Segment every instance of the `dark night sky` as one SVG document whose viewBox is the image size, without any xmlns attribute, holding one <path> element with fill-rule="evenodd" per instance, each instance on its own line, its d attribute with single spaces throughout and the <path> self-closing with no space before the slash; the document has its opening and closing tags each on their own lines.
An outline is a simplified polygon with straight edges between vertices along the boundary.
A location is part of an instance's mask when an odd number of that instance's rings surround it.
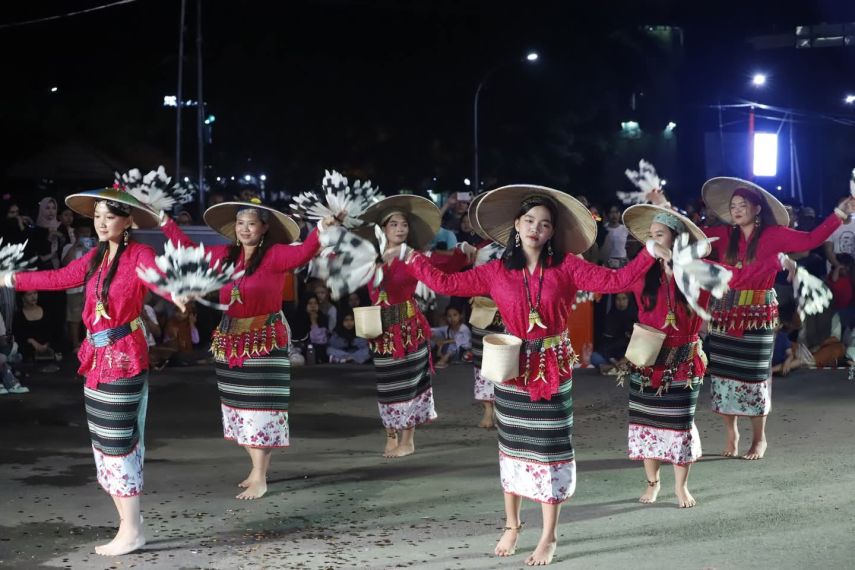
<svg viewBox="0 0 855 570">
<path fill-rule="evenodd" d="M 496 72 L 481 97 L 482 178 L 492 184 L 527 180 L 593 194 L 619 186 L 622 170 L 655 149 L 630 149 L 612 141 L 634 92 L 643 94 L 636 114 L 654 124 L 672 116 L 678 123 L 679 147 L 673 175 L 690 192 L 704 179 L 702 133 L 718 118 L 703 105 L 750 96 L 746 78 L 759 66 L 771 72 L 771 83 L 762 101 L 831 114 L 853 114 L 839 103 L 846 90 L 855 91 L 855 48 L 754 51 L 745 41 L 751 35 L 791 33 L 796 24 L 855 21 L 853 2 L 590 2 L 362 1 L 203 2 L 205 99 L 216 118 L 213 143 L 206 150 L 212 175 L 267 172 L 274 187 L 300 189 L 319 180 L 325 167 L 367 175 L 387 189 L 422 187 L 435 175 L 443 189 L 456 189 L 472 169 L 472 100 L 479 78 L 493 66 L 536 48 L 543 56 L 537 66 L 513 65 Z M 130 166 L 154 167 L 134 160 L 163 158 L 171 169 L 174 155 L 174 112 L 161 107 L 162 96 L 176 91 L 179 0 L 141 0 L 134 3 L 57 21 L 0 29 L 0 47 L 5 55 L 0 119 L 4 134 L 0 172 L 63 140 L 85 141 Z M 0 10 L 0 23 L 15 22 L 99 5 L 107 0 L 30 3 Z M 679 25 L 684 31 L 684 55 L 675 59 L 639 33 L 639 25 Z M 195 99 L 195 0 L 189 0 L 185 97 Z M 187 118 L 184 168 L 195 168 L 193 117 Z M 855 130 L 829 126 L 852 146 Z"/>
</svg>

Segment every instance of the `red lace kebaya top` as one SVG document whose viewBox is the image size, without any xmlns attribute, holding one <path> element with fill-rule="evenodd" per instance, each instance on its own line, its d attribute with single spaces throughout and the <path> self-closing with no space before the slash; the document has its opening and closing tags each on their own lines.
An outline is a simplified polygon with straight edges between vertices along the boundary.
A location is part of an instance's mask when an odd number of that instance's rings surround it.
<svg viewBox="0 0 855 570">
<path fill-rule="evenodd" d="M 33 272 L 20 272 L 15 274 L 15 288 L 19 291 L 40 290 L 53 291 L 64 290 L 85 285 L 82 320 L 88 332 L 94 333 L 129 323 L 141 315 L 144 299 L 150 286 L 136 275 L 137 266 L 155 267 L 155 251 L 149 246 L 131 241 L 119 258 L 117 270 L 111 282 L 106 303 L 109 319 L 101 318 L 95 324 L 96 286 L 98 279 L 97 270 L 87 282 L 85 278 L 90 262 L 97 252 L 97 248 L 92 250 L 82 257 L 59 269 Z M 109 383 L 120 379 L 134 377 L 149 368 L 148 349 L 143 329 L 139 329 L 107 346 L 94 348 L 87 339 L 82 344 L 77 355 L 81 364 L 78 372 L 86 378 L 86 387 L 95 388 L 101 383 Z M 106 265 L 100 278 L 102 283 L 107 273 Z"/>
<path fill-rule="evenodd" d="M 659 330 L 667 335 L 663 343 L 663 349 L 674 348 L 698 341 L 698 334 L 704 323 L 703 319 L 684 303 L 675 301 L 678 289 L 673 275 L 659 287 L 655 306 L 650 310 L 646 309 L 642 293 L 645 285 L 646 274 L 640 277 L 631 287 L 638 307 L 638 322 Z M 658 365 L 641 370 L 653 388 L 659 388 L 666 373 L 675 381 L 684 381 L 690 378 L 703 378 L 707 364 L 706 359 L 701 350 L 695 350 L 692 360 L 686 360 L 673 367 Z M 780 263 L 776 256 L 760 262 L 750 264 L 742 269 L 724 266 L 734 273 L 729 285 L 731 289 L 742 289 L 745 283 L 756 282 L 759 276 L 769 272 L 776 273 L 780 268 Z M 702 291 L 698 302 L 703 307 L 707 307 L 712 299 L 708 291 Z M 670 307 L 674 311 L 676 329 L 665 324 Z"/>
<path fill-rule="evenodd" d="M 212 351 L 217 360 L 227 362 L 230 367 L 240 367 L 247 358 L 265 356 L 275 349 L 288 346 L 288 330 L 286 322 L 278 316 L 281 311 L 286 273 L 307 263 L 316 255 L 320 247 L 317 230 L 313 230 L 302 244 L 274 244 L 268 248 L 261 262 L 251 275 L 246 275 L 220 289 L 219 298 L 220 303 L 228 306 L 225 316 L 241 320 L 233 323 L 228 330 L 222 330 L 223 322 L 214 332 Z M 161 227 L 167 238 L 186 247 L 196 246 L 171 218 Z M 210 248 L 212 262 L 226 259 L 230 245 L 218 245 Z M 245 267 L 244 251 L 242 247 L 236 263 L 237 270 Z"/>
<path fill-rule="evenodd" d="M 567 331 L 567 317 L 578 290 L 602 293 L 615 293 L 628 290 L 647 270 L 653 262 L 653 258 L 645 249 L 634 260 L 619 270 L 607 269 L 590 263 L 573 255 L 567 255 L 560 266 L 549 268 L 544 271 L 538 311 L 546 328 L 536 326 L 528 332 L 530 307 L 525 297 L 530 294 L 532 304 L 536 304 L 540 270 L 528 277 L 529 287 L 527 292 L 522 270 L 507 270 L 500 259 L 467 271 L 451 275 L 437 269 L 423 255 L 415 254 L 407 267 L 415 277 L 439 293 L 463 296 L 490 296 L 497 305 L 508 333 L 524 340 L 534 340 L 562 335 Z M 560 381 L 572 377 L 572 368 L 564 368 L 565 359 L 560 349 L 546 349 L 544 379 L 526 378 L 522 375 L 511 382 L 528 390 L 532 401 L 543 399 L 549 400 L 557 392 Z M 520 358 L 520 370 L 538 370 L 541 354 L 532 354 L 527 364 L 523 348 Z"/>
<path fill-rule="evenodd" d="M 383 266 L 383 279 L 379 287 L 375 287 L 372 280 L 368 287 L 371 304 L 382 306 L 395 305 L 408 302 L 412 304 L 413 316 L 400 323 L 394 324 L 386 329 L 381 337 L 374 339 L 370 342 L 371 349 L 382 354 L 387 354 L 397 359 L 418 350 L 421 341 L 426 341 L 431 338 L 430 324 L 420 310 L 414 300 L 415 291 L 419 281 L 406 269 L 406 264 L 396 258 L 392 263 Z M 429 256 L 423 256 L 428 264 L 448 272 L 458 271 L 467 265 L 468 261 L 466 255 L 456 248 L 451 255 L 435 253 Z"/>
<path fill-rule="evenodd" d="M 804 232 L 777 225 L 766 228 L 760 236 L 755 254 L 755 262 L 767 261 L 781 253 L 799 252 L 814 249 L 828 239 L 841 222 L 837 215 L 833 213 L 810 232 Z M 727 263 L 726 254 L 732 226 L 727 225 L 703 228 L 706 236 L 720 238 L 711 244 L 713 249 L 713 258 L 722 263 Z M 756 290 L 769 289 L 773 287 L 777 270 L 770 265 L 765 272 L 759 272 L 743 282 L 739 289 L 751 289 Z M 733 265 L 749 265 L 746 261 L 748 242 L 740 230 L 737 257 Z"/>
</svg>

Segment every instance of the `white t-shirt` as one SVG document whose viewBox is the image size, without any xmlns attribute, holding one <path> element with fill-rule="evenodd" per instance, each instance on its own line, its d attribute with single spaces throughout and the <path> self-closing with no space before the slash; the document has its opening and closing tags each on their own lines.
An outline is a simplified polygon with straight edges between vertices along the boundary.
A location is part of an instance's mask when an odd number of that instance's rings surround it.
<svg viewBox="0 0 855 570">
<path fill-rule="evenodd" d="M 626 245 L 629 233 L 627 228 L 622 224 L 613 227 L 606 224 L 605 228 L 607 232 L 600 252 L 602 260 L 606 261 L 611 258 L 627 258 Z"/>
<path fill-rule="evenodd" d="M 849 221 L 836 229 L 827 240 L 833 244 L 833 250 L 835 254 L 846 253 L 855 257 L 855 221 L 850 217 Z"/>
</svg>

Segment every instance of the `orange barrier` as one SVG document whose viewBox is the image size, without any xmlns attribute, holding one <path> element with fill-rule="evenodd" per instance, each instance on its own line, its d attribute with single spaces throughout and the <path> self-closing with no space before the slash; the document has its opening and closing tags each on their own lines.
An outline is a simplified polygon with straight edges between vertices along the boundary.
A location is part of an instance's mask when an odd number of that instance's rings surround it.
<svg viewBox="0 0 855 570">
<path fill-rule="evenodd" d="M 594 306 L 592 301 L 577 304 L 575 309 L 570 311 L 568 318 L 568 332 L 572 346 L 577 355 L 581 356 L 584 345 L 589 343 L 593 345 L 594 337 Z"/>
</svg>

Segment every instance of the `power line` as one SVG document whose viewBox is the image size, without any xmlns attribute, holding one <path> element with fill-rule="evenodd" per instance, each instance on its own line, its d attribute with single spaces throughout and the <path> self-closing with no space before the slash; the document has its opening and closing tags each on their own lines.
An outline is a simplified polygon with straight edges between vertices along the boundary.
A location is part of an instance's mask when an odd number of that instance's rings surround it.
<svg viewBox="0 0 855 570">
<path fill-rule="evenodd" d="M 128 4 L 138 1 L 136 0 L 118 0 L 114 2 L 82 10 L 41 18 L 18 22 L 14 22 L 5 24 L 0 24 L 0 29 L 4 29 L 45 22 L 57 20 L 65 18 L 98 11 L 120 5 Z"/>
</svg>

